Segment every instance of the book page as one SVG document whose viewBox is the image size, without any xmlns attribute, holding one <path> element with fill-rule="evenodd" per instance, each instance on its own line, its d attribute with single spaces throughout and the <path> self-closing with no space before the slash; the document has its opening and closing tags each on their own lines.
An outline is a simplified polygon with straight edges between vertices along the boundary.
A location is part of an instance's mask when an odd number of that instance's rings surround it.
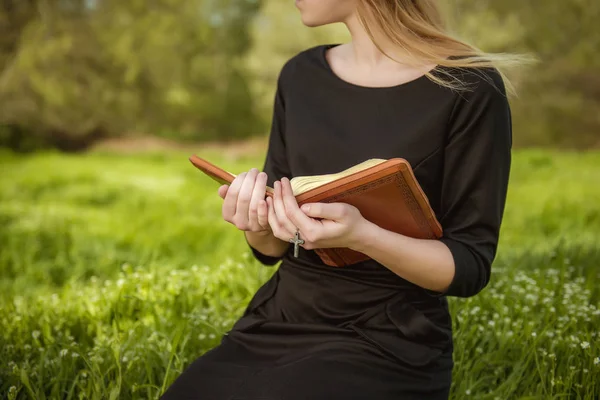
<svg viewBox="0 0 600 400">
<path fill-rule="evenodd" d="M 292 178 L 290 182 L 295 196 L 313 189 L 336 180 L 377 165 L 388 160 L 384 159 L 373 158 L 367 160 L 347 169 L 337 173 L 309 176 L 299 176 Z"/>
</svg>

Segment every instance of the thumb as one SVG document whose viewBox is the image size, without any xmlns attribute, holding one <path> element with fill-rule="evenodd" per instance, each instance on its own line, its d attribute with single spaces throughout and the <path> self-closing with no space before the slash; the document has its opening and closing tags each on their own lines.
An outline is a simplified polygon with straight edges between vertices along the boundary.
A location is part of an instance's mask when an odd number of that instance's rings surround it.
<svg viewBox="0 0 600 400">
<path fill-rule="evenodd" d="M 325 219 L 336 220 L 340 218 L 340 209 L 339 204 L 320 203 L 308 203 L 301 206 L 301 210 L 308 216 L 314 218 L 320 218 Z"/>
</svg>

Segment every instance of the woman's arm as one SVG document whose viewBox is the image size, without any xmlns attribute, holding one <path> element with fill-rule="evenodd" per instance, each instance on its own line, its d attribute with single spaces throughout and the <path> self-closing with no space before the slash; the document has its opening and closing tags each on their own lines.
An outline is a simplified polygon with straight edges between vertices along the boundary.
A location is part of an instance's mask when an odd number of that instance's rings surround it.
<svg viewBox="0 0 600 400">
<path fill-rule="evenodd" d="M 466 297 L 475 295 L 488 284 L 491 272 L 491 265 L 495 257 L 507 193 L 511 162 L 512 133 L 511 114 L 501 78 L 497 72 L 487 70 L 489 81 L 478 77 L 473 91 L 458 96 L 450 121 L 449 132 L 444 150 L 444 167 L 442 175 L 440 221 L 444 233 L 440 240 L 421 240 L 411 238 L 385 230 L 369 223 L 363 224 L 363 231 L 358 235 L 357 250 L 376 260 L 403 278 L 424 288 L 447 295 Z"/>
<path fill-rule="evenodd" d="M 356 241 L 350 245 L 351 249 L 361 252 L 383 265 L 402 278 L 428 290 L 442 293 L 447 291 L 453 279 L 455 272 L 454 260 L 447 246 L 438 240 L 416 239 L 392 232 L 365 220 Z"/>
</svg>

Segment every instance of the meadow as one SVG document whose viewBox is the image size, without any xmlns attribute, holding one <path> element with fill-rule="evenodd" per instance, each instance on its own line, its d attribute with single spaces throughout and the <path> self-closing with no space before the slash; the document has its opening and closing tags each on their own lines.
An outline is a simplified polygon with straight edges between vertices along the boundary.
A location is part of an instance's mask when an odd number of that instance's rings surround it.
<svg viewBox="0 0 600 400">
<path fill-rule="evenodd" d="M 174 151 L 132 154 L 98 152 L 70 155 L 49 152 L 27 155 L 0 153 L 0 399 L 155 399 L 191 361 L 216 344 L 242 311 L 254 292 L 275 271 L 254 261 L 240 232 L 222 220 L 216 184 L 194 169 L 187 160 L 188 152 Z M 515 150 L 508 201 L 491 283 L 480 295 L 466 299 L 450 298 L 455 331 L 455 362 L 452 399 L 600 399 L 600 152 L 571 153 L 546 150 Z M 216 150 L 205 154 L 235 173 L 262 165 L 262 153 L 234 159 Z"/>
</svg>

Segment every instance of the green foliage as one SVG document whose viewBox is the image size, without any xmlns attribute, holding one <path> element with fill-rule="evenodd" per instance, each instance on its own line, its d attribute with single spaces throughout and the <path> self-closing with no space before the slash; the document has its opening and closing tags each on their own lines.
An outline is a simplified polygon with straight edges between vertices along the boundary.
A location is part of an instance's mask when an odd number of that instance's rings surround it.
<svg viewBox="0 0 600 400">
<path fill-rule="evenodd" d="M 105 0 L 92 8 L 81 6 L 82 2 L 30 2 L 35 11 L 12 40 L 14 50 L 0 69 L 0 122 L 10 134 L 3 135 L 7 143 L 18 142 L 15 147 L 33 135 L 37 144 L 48 144 L 68 151 L 84 148 L 93 140 L 130 131 L 167 135 L 174 131 L 179 139 L 236 138 L 260 131 L 260 122 L 253 108 L 244 67 L 241 61 L 250 45 L 248 25 L 261 3 L 257 0 L 237 0 L 215 2 L 207 0 L 160 0 L 149 6 L 147 2 L 128 2 Z M 0 16 L 12 19 L 16 10 L 0 8 Z M 66 4 L 82 8 L 76 13 Z"/>
<path fill-rule="evenodd" d="M 88 399 L 154 399 L 198 356 L 216 344 L 240 314 L 251 297 L 275 269 L 259 265 L 251 256 L 242 235 L 221 219 L 217 185 L 189 165 L 187 153 L 165 152 L 127 157 L 100 153 L 66 156 L 51 152 L 24 157 L 1 152 L 0 163 L 5 174 L 0 175 L 0 298 L 0 396 L 9 398 Z M 532 150 L 516 152 L 499 252 L 489 287 L 476 297 L 450 300 L 455 333 L 455 361 L 452 399 L 556 399 L 563 398 L 596 399 L 600 394 L 600 294 L 598 266 L 600 262 L 600 188 L 595 182 L 600 170 L 600 153 L 559 153 Z M 215 151 L 206 155 L 235 173 L 260 165 L 262 158 L 254 154 L 241 159 L 225 158 L 223 153 Z"/>
<path fill-rule="evenodd" d="M 283 63 L 300 51 L 317 44 L 348 41 L 350 36 L 342 24 L 308 29 L 303 25 L 293 2 L 273 0 L 190 0 L 125 1 L 111 0 L 82 1 L 2 0 L 0 4 L 0 144 L 20 151 L 50 146 L 66 150 L 79 150 L 104 137 L 141 133 L 185 140 L 233 139 L 266 133 L 270 124 L 275 82 Z M 597 50 L 600 46 L 600 2 L 590 0 L 548 1 L 543 0 L 501 1 L 450 0 L 440 3 L 449 18 L 452 31 L 482 49 L 493 52 L 526 52 L 538 57 L 541 62 L 533 67 L 508 72 L 520 95 L 512 101 L 515 131 L 514 146 L 526 145 L 583 148 L 600 144 L 597 110 L 600 106 L 600 56 Z"/>
<path fill-rule="evenodd" d="M 600 122 L 597 116 L 600 105 L 600 80 L 596 71 L 600 70 L 600 55 L 597 50 L 600 46 L 600 30 L 597 23 L 600 18 L 600 2 L 588 0 L 575 0 L 552 2 L 541 0 L 506 0 L 500 1 L 450 0 L 448 8 L 453 15 L 452 24 L 457 32 L 485 50 L 507 52 L 528 52 L 540 59 L 538 64 L 512 75 L 518 86 L 519 98 L 512 100 L 515 130 L 515 146 L 531 145 L 576 148 L 584 148 L 600 145 Z"/>
</svg>

